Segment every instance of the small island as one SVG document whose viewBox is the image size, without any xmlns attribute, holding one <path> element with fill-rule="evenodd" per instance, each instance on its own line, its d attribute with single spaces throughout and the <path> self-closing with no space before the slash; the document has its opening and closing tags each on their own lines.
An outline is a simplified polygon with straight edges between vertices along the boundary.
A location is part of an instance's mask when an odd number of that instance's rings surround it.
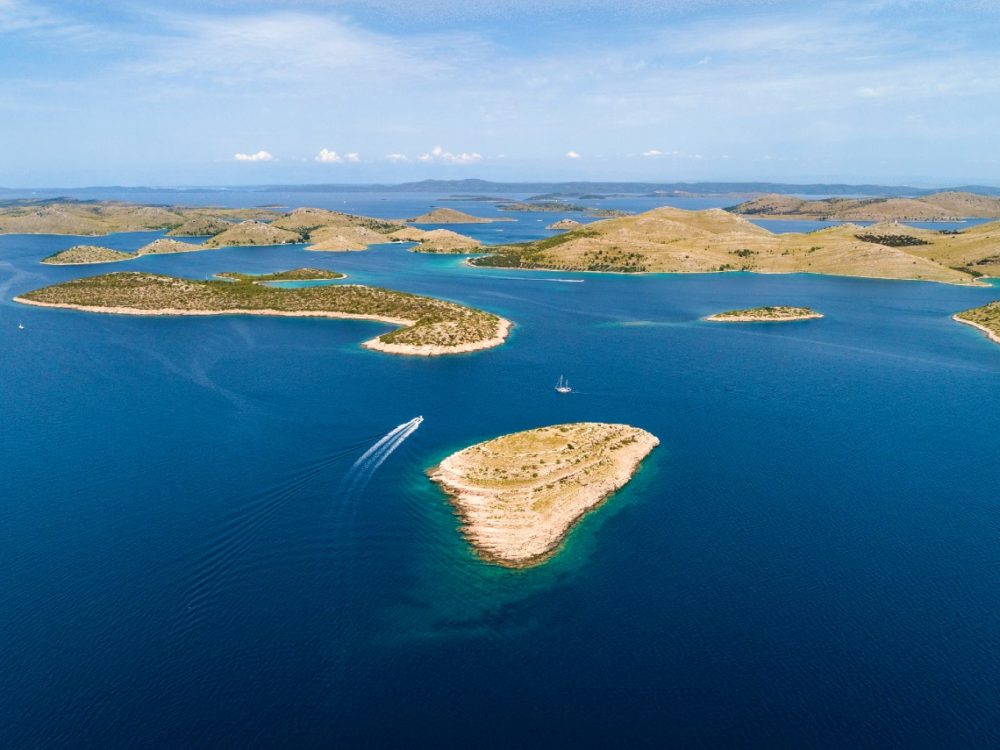
<svg viewBox="0 0 1000 750">
<path fill-rule="evenodd" d="M 74 265 L 118 262 L 134 259 L 135 254 L 95 245 L 77 245 L 53 254 L 42 259 L 41 263 L 51 265 Z"/>
<path fill-rule="evenodd" d="M 704 320 L 714 322 L 783 322 L 820 318 L 824 315 L 809 308 L 803 307 L 777 306 L 765 306 L 755 308 L 726 311 L 707 316 Z"/>
<path fill-rule="evenodd" d="M 163 254 L 170 254 L 201 251 L 206 248 L 199 245 L 166 238 L 160 238 L 143 246 L 137 251 L 136 255 Z"/>
<path fill-rule="evenodd" d="M 491 313 L 438 299 L 376 287 L 346 284 L 283 288 L 258 283 L 262 278 L 230 273 L 227 280 L 196 280 L 139 272 L 120 272 L 72 280 L 28 292 L 13 299 L 23 304 L 103 313 L 137 315 L 221 315 L 228 314 L 367 319 L 394 324 L 399 328 L 362 343 L 364 347 L 387 353 L 405 355 L 432 356 L 470 352 L 494 347 L 503 343 L 512 327 L 510 322 Z M 316 269 L 304 269 L 309 273 L 316 273 Z M 283 274 L 271 274 L 272 279 Z"/>
<path fill-rule="evenodd" d="M 573 219 L 568 218 L 564 218 L 553 223 L 547 226 L 546 229 L 551 230 L 571 230 L 582 226 L 582 223 Z"/>
<path fill-rule="evenodd" d="M 577 521 L 629 481 L 643 460 L 660 442 L 655 436 L 639 428 L 621 424 L 593 423 L 573 423 L 539 428 L 498 437 L 454 453 L 428 472 L 430 478 L 446 491 L 463 522 L 462 531 L 481 557 L 507 567 L 525 567 L 540 563 L 552 555 Z"/>
<path fill-rule="evenodd" d="M 507 222 L 514 220 L 507 218 L 498 218 L 478 217 L 452 208 L 442 207 L 434 209 L 417 217 L 406 219 L 406 223 L 421 224 L 463 224 Z"/>
<path fill-rule="evenodd" d="M 1000 344 L 1000 300 L 996 300 L 985 305 L 958 313 L 952 316 L 955 321 L 975 328 L 983 332 L 991 341 Z"/>
</svg>

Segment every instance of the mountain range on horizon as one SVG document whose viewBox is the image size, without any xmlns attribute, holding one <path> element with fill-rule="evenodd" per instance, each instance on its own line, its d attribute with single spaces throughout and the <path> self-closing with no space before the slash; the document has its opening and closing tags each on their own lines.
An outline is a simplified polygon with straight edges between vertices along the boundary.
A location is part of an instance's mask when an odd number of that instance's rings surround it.
<svg viewBox="0 0 1000 750">
<path fill-rule="evenodd" d="M 562 182 L 503 182 L 468 178 L 459 180 L 430 179 L 392 184 L 370 183 L 265 184 L 239 186 L 130 186 L 44 187 L 24 188 L 0 187 L 0 194 L 15 196 L 42 194 L 53 196 L 64 192 L 78 195 L 99 191 L 183 193 L 187 192 L 226 191 L 272 192 L 279 191 L 314 193 L 339 192 L 447 193 L 488 197 L 487 193 L 526 194 L 543 194 L 547 198 L 570 197 L 605 197 L 609 194 L 664 196 L 777 193 L 807 195 L 899 197 L 917 197 L 944 191 L 972 193 L 984 195 L 1000 195 L 1000 186 L 967 185 L 925 188 L 910 186 L 837 183 L 709 182 L 566 181 Z"/>
</svg>

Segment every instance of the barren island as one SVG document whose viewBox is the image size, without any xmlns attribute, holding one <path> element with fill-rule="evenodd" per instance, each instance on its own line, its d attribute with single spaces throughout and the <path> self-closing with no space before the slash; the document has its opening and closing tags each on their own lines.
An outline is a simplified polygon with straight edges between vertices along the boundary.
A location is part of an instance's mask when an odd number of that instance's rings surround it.
<svg viewBox="0 0 1000 750">
<path fill-rule="evenodd" d="M 820 318 L 824 316 L 811 308 L 801 307 L 779 306 L 766 306 L 754 308 L 728 311 L 717 313 L 709 316 L 704 319 L 713 322 L 783 322 Z"/>
<path fill-rule="evenodd" d="M 628 482 L 646 456 L 660 443 L 657 437 L 641 429 L 623 424 L 593 423 L 569 423 L 510 434 L 468 447 L 450 456 L 428 472 L 431 479 L 443 487 L 463 521 L 463 533 L 482 558 L 509 567 L 525 567 L 542 562 L 552 554 L 579 519 Z"/>
</svg>

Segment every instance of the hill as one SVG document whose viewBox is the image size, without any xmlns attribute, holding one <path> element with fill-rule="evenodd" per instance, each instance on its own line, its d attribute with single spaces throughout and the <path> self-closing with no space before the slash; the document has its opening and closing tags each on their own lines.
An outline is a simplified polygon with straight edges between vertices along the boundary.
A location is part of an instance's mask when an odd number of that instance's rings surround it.
<svg viewBox="0 0 1000 750">
<path fill-rule="evenodd" d="M 864 221 L 940 221 L 973 218 L 1000 218 L 1000 198 L 964 192 L 941 192 L 919 197 L 895 198 L 830 198 L 822 200 L 809 200 L 787 195 L 763 195 L 730 208 L 733 213 L 763 217 L 823 220 Z"/>
<path fill-rule="evenodd" d="M 490 255 L 470 260 L 473 265 L 568 270 L 623 272 L 671 272 L 752 271 L 764 273 L 792 273 L 799 272 L 904 279 L 919 279 L 953 283 L 973 283 L 976 276 L 1000 274 L 1000 223 L 983 224 L 958 234 L 916 229 L 890 223 L 864 228 L 847 224 L 809 233 L 771 233 L 741 216 L 718 209 L 694 211 L 663 207 L 637 215 L 595 222 L 544 240 L 495 248 Z"/>
<path fill-rule="evenodd" d="M 118 232 L 141 231 L 178 228 L 193 220 L 202 220 L 210 216 L 214 221 L 221 221 L 225 216 L 235 220 L 248 218 L 271 219 L 279 214 L 263 209 L 229 209 L 194 207 L 142 205 L 118 201 L 84 201 L 68 199 L 55 200 L 9 201 L 0 206 L 0 233 L 51 234 L 94 236 Z"/>
<path fill-rule="evenodd" d="M 182 236 L 186 237 L 209 236 L 213 236 L 221 233 L 232 227 L 232 223 L 223 219 L 212 216 L 195 216 L 187 220 L 167 233 L 168 236 Z"/>
<path fill-rule="evenodd" d="M 253 220 L 248 220 L 235 225 L 225 231 L 206 240 L 203 247 L 208 248 L 214 248 L 230 246 L 254 246 L 288 244 L 302 242 L 303 238 L 300 233 L 279 228 L 273 225 Z"/>
<path fill-rule="evenodd" d="M 409 223 L 420 224 L 458 224 L 491 223 L 497 221 L 510 221 L 510 219 L 501 219 L 480 217 L 474 216 L 458 210 L 445 207 L 441 207 L 416 217 L 405 220 Z"/>
</svg>

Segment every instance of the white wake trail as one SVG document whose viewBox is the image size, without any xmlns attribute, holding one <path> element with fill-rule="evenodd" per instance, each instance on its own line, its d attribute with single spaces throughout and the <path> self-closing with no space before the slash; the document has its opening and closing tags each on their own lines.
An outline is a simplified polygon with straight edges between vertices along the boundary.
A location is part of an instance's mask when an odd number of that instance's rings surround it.
<svg viewBox="0 0 1000 750">
<path fill-rule="evenodd" d="M 356 460 L 345 477 L 345 482 L 348 486 L 348 490 L 352 490 L 364 480 L 367 480 L 396 448 L 419 427 L 423 420 L 423 417 L 417 417 L 398 426 L 385 435 Z"/>
<path fill-rule="evenodd" d="M 381 453 L 373 464 L 366 468 L 362 475 L 369 478 L 399 446 L 411 435 L 419 428 L 420 422 L 415 421 L 410 423 L 407 427 L 392 440 Z"/>
</svg>

